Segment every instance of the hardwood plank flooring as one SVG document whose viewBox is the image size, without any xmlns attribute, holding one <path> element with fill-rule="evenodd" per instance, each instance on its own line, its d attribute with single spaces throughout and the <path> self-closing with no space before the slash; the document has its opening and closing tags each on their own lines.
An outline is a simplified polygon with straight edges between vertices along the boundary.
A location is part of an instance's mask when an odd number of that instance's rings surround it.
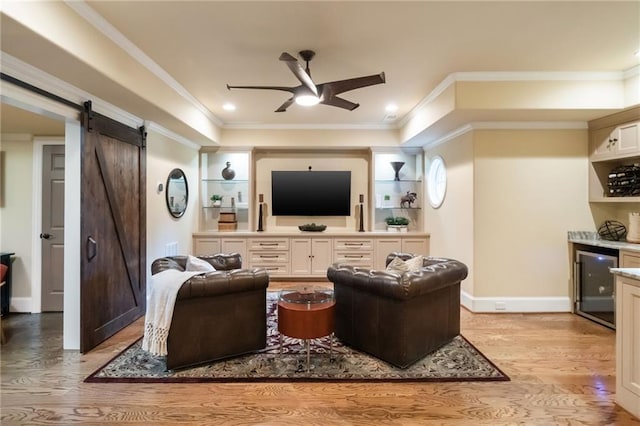
<svg viewBox="0 0 640 426">
<path fill-rule="evenodd" d="M 640 425 L 639 421 L 614 403 L 615 383 L 615 332 L 579 316 L 571 314 L 474 314 L 461 309 L 462 334 L 511 377 L 511 382 L 427 383 L 255 383 L 152 384 L 82 383 L 83 379 L 143 334 L 142 318 L 86 355 L 62 350 L 62 314 L 12 314 L 2 320 L 8 339 L 1 349 L 1 408 L 0 421 L 2 425 L 78 424 L 203 425 L 567 425 Z M 292 283 L 271 283 L 270 289 L 289 287 Z"/>
</svg>

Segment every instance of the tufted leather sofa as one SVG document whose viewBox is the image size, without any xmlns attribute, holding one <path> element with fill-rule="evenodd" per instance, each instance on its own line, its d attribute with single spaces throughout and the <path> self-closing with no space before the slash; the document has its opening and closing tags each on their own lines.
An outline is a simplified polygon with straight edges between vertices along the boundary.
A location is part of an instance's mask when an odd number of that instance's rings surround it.
<svg viewBox="0 0 640 426">
<path fill-rule="evenodd" d="M 213 265 L 216 271 L 194 276 L 183 284 L 178 292 L 167 342 L 167 369 L 181 368 L 259 350 L 266 347 L 266 292 L 269 282 L 269 277 L 265 269 L 241 269 L 242 260 L 238 253 L 197 256 Z M 151 269 L 152 275 L 168 269 L 186 270 L 187 256 L 173 256 L 156 259 L 152 264 Z"/>
<path fill-rule="evenodd" d="M 383 270 L 373 270 L 340 263 L 328 267 L 327 278 L 334 283 L 336 306 L 335 334 L 343 343 L 370 354 L 398 367 L 405 368 L 447 343 L 460 333 L 460 282 L 467 277 L 468 269 L 463 263 L 452 259 L 425 257 L 422 268 L 416 272 L 394 272 Z M 393 252 L 386 259 L 387 265 L 397 256 L 404 260 L 412 258 L 414 254 Z"/>
</svg>

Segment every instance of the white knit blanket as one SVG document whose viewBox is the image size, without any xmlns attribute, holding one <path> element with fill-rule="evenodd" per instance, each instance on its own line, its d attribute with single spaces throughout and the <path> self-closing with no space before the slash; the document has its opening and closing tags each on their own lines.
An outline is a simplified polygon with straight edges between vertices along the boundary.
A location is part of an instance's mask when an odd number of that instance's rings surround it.
<svg viewBox="0 0 640 426">
<path fill-rule="evenodd" d="M 145 322 L 144 336 L 142 344 L 142 348 L 147 351 L 156 356 L 162 356 L 167 355 L 167 338 L 173 314 L 177 294 L 183 283 L 195 275 L 202 274 L 202 271 L 187 271 L 183 272 L 173 269 L 169 269 L 151 276 L 150 285 L 147 291 L 147 298 Z"/>
</svg>

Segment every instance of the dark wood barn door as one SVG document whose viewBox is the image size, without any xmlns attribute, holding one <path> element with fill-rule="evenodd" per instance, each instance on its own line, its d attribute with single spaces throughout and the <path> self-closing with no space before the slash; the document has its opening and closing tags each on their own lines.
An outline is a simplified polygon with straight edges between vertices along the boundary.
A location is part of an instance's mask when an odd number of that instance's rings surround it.
<svg viewBox="0 0 640 426">
<path fill-rule="evenodd" d="M 92 111 L 90 102 L 86 102 L 83 116 L 81 214 L 82 259 L 81 264 L 81 329 L 80 350 L 85 353 L 145 313 L 146 299 L 146 214 L 145 191 L 146 159 L 144 130 L 131 128 Z"/>
</svg>

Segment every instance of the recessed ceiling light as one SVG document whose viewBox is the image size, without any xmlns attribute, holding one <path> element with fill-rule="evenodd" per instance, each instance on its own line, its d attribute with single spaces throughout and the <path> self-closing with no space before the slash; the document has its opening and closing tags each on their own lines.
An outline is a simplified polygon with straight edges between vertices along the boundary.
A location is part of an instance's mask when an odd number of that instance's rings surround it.
<svg viewBox="0 0 640 426">
<path fill-rule="evenodd" d="M 223 106 L 223 109 L 226 111 L 232 111 L 236 110 L 236 106 L 233 104 L 229 103 L 225 103 Z"/>
<path fill-rule="evenodd" d="M 295 98 L 295 102 L 299 105 L 306 106 L 310 106 L 317 105 L 320 101 L 320 100 L 317 96 L 311 95 L 300 95 Z"/>
<path fill-rule="evenodd" d="M 398 106 L 395 104 L 388 104 L 385 108 L 386 111 L 389 112 L 394 112 L 398 110 Z"/>
<path fill-rule="evenodd" d="M 640 57 L 640 50 L 638 50 L 635 52 L 635 56 Z"/>
</svg>

